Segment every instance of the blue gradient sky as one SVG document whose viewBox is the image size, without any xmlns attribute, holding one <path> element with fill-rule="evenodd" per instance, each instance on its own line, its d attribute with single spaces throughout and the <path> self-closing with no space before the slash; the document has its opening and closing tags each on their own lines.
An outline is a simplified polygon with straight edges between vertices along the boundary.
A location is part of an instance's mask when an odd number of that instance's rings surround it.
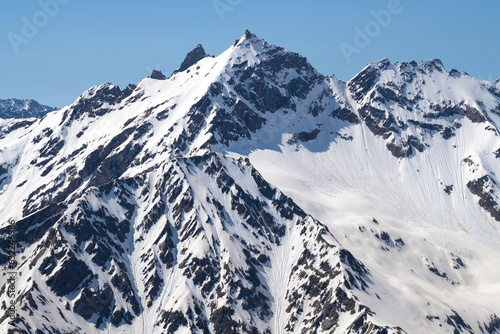
<svg viewBox="0 0 500 334">
<path fill-rule="evenodd" d="M 304 1 L 235 0 L 181 1 L 155 0 L 136 1 L 120 0 L 64 0 L 67 4 L 61 5 L 57 14 L 49 18 L 33 37 L 26 38 L 16 53 L 9 38 L 15 34 L 23 38 L 23 17 L 33 24 L 34 16 L 43 24 L 42 8 L 39 1 L 3 0 L 0 15 L 0 98 L 33 98 L 44 104 L 60 107 L 73 102 L 83 91 L 96 84 L 111 82 L 122 87 L 146 77 L 152 69 L 158 68 L 168 75 L 179 66 L 187 52 L 200 42 L 208 53 L 217 55 L 229 47 L 247 28 L 260 37 L 303 55 L 323 74 L 334 74 L 341 79 L 348 80 L 370 62 L 386 57 L 394 62 L 440 58 L 448 70 L 455 68 L 486 80 L 500 79 L 500 45 L 498 41 L 500 5 L 499 1 L 427 0 L 400 0 L 401 13 L 393 15 L 386 26 L 381 26 L 368 45 L 358 49 L 349 63 L 340 48 L 341 42 L 355 46 L 356 27 L 364 31 L 367 24 L 375 20 L 370 11 L 386 10 L 392 0 L 378 1 L 316 1 L 311 4 Z M 224 3 L 232 9 L 219 15 L 213 5 Z"/>
</svg>

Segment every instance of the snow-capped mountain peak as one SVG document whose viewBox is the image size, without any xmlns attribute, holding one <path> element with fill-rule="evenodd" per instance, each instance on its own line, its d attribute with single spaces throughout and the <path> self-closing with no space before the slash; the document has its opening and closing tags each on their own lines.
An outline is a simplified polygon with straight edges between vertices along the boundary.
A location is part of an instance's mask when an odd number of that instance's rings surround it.
<svg viewBox="0 0 500 334">
<path fill-rule="evenodd" d="M 40 105 L 37 101 L 25 99 L 9 99 L 7 100 L 0 100 L 0 119 L 8 119 L 12 118 L 17 119 L 29 118 L 33 117 L 40 118 L 49 112 L 56 110 L 56 108 Z"/>
</svg>

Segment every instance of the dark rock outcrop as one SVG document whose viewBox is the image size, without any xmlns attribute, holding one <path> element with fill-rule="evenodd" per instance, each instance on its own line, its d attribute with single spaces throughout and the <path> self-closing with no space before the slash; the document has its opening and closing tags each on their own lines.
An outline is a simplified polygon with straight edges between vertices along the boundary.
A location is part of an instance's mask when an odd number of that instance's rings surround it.
<svg viewBox="0 0 500 334">
<path fill-rule="evenodd" d="M 194 49 L 187 54 L 184 60 L 181 64 L 180 66 L 173 74 L 187 70 L 190 67 L 195 64 L 200 60 L 208 56 L 205 51 L 202 45 L 198 44 Z"/>
<path fill-rule="evenodd" d="M 151 76 L 150 74 L 149 78 L 159 80 L 165 80 L 168 78 L 159 70 L 153 70 Z"/>
</svg>

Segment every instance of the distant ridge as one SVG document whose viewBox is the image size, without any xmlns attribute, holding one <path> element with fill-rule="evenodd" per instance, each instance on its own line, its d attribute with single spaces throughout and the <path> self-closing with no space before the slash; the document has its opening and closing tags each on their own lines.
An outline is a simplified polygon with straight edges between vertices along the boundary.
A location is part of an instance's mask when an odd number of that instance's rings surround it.
<svg viewBox="0 0 500 334">
<path fill-rule="evenodd" d="M 12 118 L 16 119 L 31 118 L 31 117 L 40 118 L 46 114 L 57 109 L 57 108 L 39 104 L 37 101 L 30 99 L 8 99 L 4 100 L 0 99 L 0 118 L 4 119 L 8 119 Z"/>
</svg>

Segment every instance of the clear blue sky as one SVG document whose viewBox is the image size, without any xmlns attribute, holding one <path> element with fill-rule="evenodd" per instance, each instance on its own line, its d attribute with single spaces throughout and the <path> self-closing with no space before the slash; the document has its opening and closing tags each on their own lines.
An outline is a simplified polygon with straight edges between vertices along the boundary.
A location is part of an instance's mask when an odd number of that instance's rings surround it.
<svg viewBox="0 0 500 334">
<path fill-rule="evenodd" d="M 371 12 L 385 10 L 399 0 L 369 1 L 330 1 L 208 0 L 204 1 L 136 0 L 47 0 L 35 1 L 3 0 L 0 15 L 0 98 L 33 98 L 44 104 L 60 107 L 71 103 L 85 90 L 96 84 L 111 82 L 122 87 L 146 77 L 152 69 L 158 68 L 168 75 L 179 66 L 187 52 L 201 42 L 208 53 L 217 55 L 225 50 L 248 29 L 269 42 L 302 54 L 322 73 L 328 75 L 335 74 L 339 79 L 348 80 L 370 62 L 387 57 L 394 62 L 440 58 L 448 70 L 454 68 L 465 71 L 474 76 L 490 80 L 500 78 L 500 44 L 498 40 L 500 1 L 428 0 L 401 0 L 389 19 L 384 16 L 379 24 Z M 41 3 L 64 2 L 58 10 L 43 8 Z M 355 40 L 357 28 L 364 33 L 370 32 L 369 40 Z M 348 61 L 340 45 L 353 47 Z M 38 24 L 36 33 L 26 28 L 30 24 Z"/>
</svg>

